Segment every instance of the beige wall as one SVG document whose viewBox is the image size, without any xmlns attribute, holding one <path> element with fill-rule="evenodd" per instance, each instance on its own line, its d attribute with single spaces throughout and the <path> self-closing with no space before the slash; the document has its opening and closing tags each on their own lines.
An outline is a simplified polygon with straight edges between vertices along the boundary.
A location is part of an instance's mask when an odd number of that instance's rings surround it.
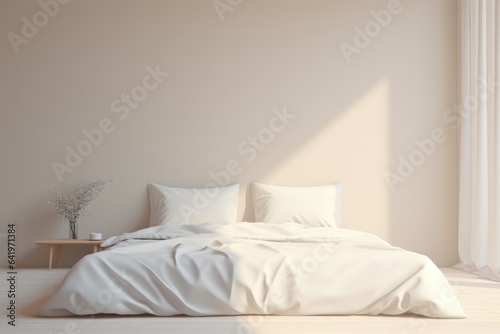
<svg viewBox="0 0 500 334">
<path fill-rule="evenodd" d="M 219 1 L 219 14 L 211 0 L 144 1 L 118 0 L 74 0 L 66 4 L 48 7 L 54 17 L 38 13 L 42 10 L 38 1 L 7 0 L 0 3 L 0 33 L 1 112 L 0 135 L 1 154 L 0 233 L 7 233 L 6 225 L 13 220 L 17 225 L 17 258 L 19 266 L 45 267 L 47 250 L 32 244 L 35 239 L 68 236 L 68 227 L 55 216 L 47 205 L 47 190 L 72 184 L 79 176 L 117 179 L 89 209 L 94 214 L 79 221 L 80 236 L 99 231 L 109 236 L 146 227 L 149 217 L 147 182 L 176 186 L 202 186 L 213 180 L 209 173 L 223 171 L 230 160 L 237 160 L 242 172 L 230 179 L 242 185 L 239 218 L 252 221 L 253 215 L 245 187 L 253 181 L 279 185 L 318 185 L 344 181 L 343 227 L 370 231 L 401 247 L 429 255 L 439 266 L 449 266 L 457 262 L 457 132 L 443 121 L 443 115 L 456 101 L 456 2 L 452 0 L 391 1 L 381 0 L 285 0 Z M 81 131 L 99 128 L 101 121 L 109 132 L 71 172 L 63 173 L 61 184 L 52 168 L 55 161 L 66 165 L 67 145 L 74 150 L 85 137 Z M 421 161 L 415 140 L 429 139 L 434 128 L 442 129 L 447 139 Z M 402 157 L 421 164 L 392 190 L 386 180 L 387 171 L 396 173 Z M 263 136 L 277 109 L 296 116 L 271 138 Z M 67 250 L 62 261 L 66 267 L 74 263 L 85 250 Z M 389 8 L 393 12 L 381 27 L 371 12 Z M 250 136 L 260 135 L 268 141 L 252 154 Z M 356 37 L 355 27 L 372 29 L 369 43 Z M 121 99 L 133 93 L 140 102 L 129 107 Z M 169 73 L 155 79 L 149 77 L 147 68 Z M 356 41 L 359 47 L 348 62 L 341 48 L 352 51 Z M 25 21 L 40 25 L 35 33 Z M 143 85 L 150 89 L 142 101 Z M 6 256 L 0 262 L 5 266 Z"/>
</svg>

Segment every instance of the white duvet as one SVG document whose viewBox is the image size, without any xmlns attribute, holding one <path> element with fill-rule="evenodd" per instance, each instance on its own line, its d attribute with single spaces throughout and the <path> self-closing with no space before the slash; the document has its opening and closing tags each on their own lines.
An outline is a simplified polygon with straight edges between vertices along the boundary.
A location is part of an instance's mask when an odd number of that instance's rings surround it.
<svg viewBox="0 0 500 334">
<path fill-rule="evenodd" d="M 354 230 L 310 227 L 293 223 L 274 225 L 259 223 L 238 223 L 229 225 L 201 224 L 170 228 L 163 226 L 148 228 L 108 239 L 102 244 L 109 249 L 85 256 L 70 271 L 59 289 L 41 310 L 43 316 L 85 315 L 101 313 L 116 314 L 150 314 L 165 316 L 184 314 L 195 316 L 258 314 L 292 315 L 379 314 L 395 315 L 407 312 L 442 318 L 460 318 L 466 316 L 446 279 L 438 268 L 425 256 L 394 247 L 374 235 Z"/>
</svg>

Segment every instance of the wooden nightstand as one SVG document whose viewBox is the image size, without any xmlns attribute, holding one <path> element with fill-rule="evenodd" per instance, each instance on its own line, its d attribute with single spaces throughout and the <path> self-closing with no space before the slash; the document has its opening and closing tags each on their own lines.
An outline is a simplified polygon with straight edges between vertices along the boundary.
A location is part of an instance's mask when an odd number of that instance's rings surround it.
<svg viewBox="0 0 500 334">
<path fill-rule="evenodd" d="M 100 244 L 105 240 L 74 239 L 49 239 L 36 241 L 33 243 L 40 245 L 49 245 L 49 271 L 52 267 L 53 254 L 54 246 L 57 246 L 56 251 L 56 263 L 58 268 L 60 268 L 60 261 L 62 249 L 62 245 L 67 245 L 71 246 L 76 245 L 85 245 L 92 246 L 92 251 L 94 253 L 100 250 Z"/>
</svg>

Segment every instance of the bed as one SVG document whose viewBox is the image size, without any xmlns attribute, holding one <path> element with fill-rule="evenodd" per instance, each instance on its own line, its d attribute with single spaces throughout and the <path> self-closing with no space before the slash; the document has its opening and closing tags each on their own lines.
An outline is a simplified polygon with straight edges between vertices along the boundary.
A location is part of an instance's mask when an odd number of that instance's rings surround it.
<svg viewBox="0 0 500 334">
<path fill-rule="evenodd" d="M 172 316 L 177 315 L 206 316 L 262 314 L 283 315 L 394 315 L 409 313 L 438 318 L 465 318 L 464 311 L 445 277 L 429 258 L 391 245 L 378 237 L 368 233 L 339 227 L 338 200 L 341 189 L 339 185 L 309 189 L 300 188 L 295 197 L 289 190 L 256 184 L 254 190 L 256 217 L 261 218 L 261 222 L 234 222 L 232 207 L 238 188 L 234 186 L 225 187 L 204 206 L 192 204 L 195 195 L 200 197 L 200 192 L 166 189 L 150 185 L 150 199 L 152 204 L 151 227 L 109 238 L 102 245 L 104 251 L 86 256 L 71 269 L 61 286 L 40 311 L 41 316 L 58 316 L 103 314 Z M 191 207 L 197 214 L 187 215 L 182 203 L 191 203 Z M 318 208 L 318 203 L 330 203 L 327 209 Z M 231 203 L 231 214 L 227 215 L 227 208 L 219 210 Z M 286 196 L 279 196 L 280 191 L 286 191 Z M 284 197 L 289 204 L 284 206 Z"/>
</svg>

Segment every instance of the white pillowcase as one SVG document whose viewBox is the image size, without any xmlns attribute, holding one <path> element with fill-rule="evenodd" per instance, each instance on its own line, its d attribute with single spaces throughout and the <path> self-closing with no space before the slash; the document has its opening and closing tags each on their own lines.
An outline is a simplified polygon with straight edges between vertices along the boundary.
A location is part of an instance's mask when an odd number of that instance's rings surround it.
<svg viewBox="0 0 500 334">
<path fill-rule="evenodd" d="M 341 203 L 342 183 L 337 183 L 332 185 L 311 187 L 290 187 L 266 185 L 258 183 L 253 183 L 253 201 L 256 221 L 274 224 L 280 224 L 288 222 L 294 222 L 306 225 L 318 227 L 340 227 L 341 221 Z"/>
<path fill-rule="evenodd" d="M 201 224 L 207 222 L 219 224 L 226 224 L 235 223 L 237 218 L 237 210 L 239 194 L 239 184 L 224 187 L 206 188 L 175 188 L 149 183 L 149 191 L 151 212 L 150 217 L 150 226 L 163 225 L 175 226 L 189 224 Z"/>
</svg>

